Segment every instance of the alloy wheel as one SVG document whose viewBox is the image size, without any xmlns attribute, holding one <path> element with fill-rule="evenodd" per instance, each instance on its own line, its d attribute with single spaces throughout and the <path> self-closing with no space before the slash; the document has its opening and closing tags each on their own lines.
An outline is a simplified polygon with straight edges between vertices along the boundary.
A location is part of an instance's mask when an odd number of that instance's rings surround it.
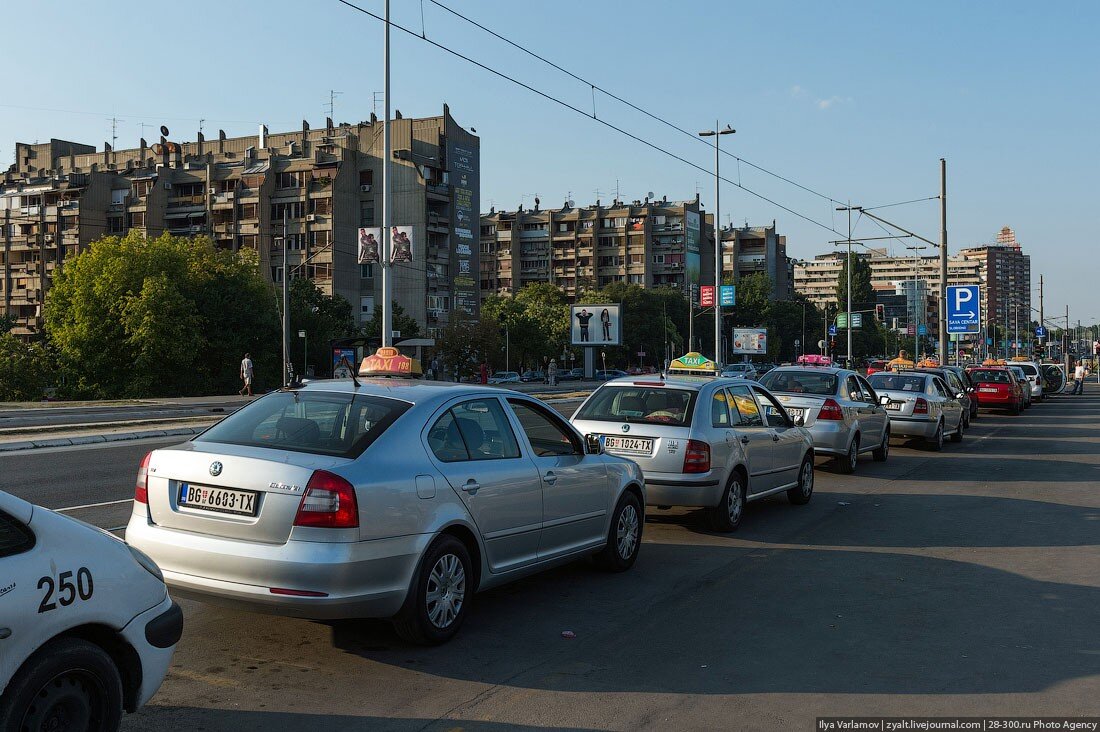
<svg viewBox="0 0 1100 732">
<path fill-rule="evenodd" d="M 727 509 L 731 523 L 735 525 L 739 522 L 743 508 L 741 485 L 738 481 L 734 481 L 730 488 L 727 503 Z"/>
<path fill-rule="evenodd" d="M 445 554 L 438 559 L 429 576 L 426 597 L 427 616 L 437 628 L 444 629 L 450 626 L 462 611 L 466 592 L 466 577 L 462 561 L 455 554 Z"/>
<path fill-rule="evenodd" d="M 634 506 L 628 503 L 619 514 L 616 531 L 618 554 L 623 559 L 629 559 L 634 552 L 638 542 L 639 526 L 638 514 Z"/>
<path fill-rule="evenodd" d="M 805 497 L 809 497 L 813 492 L 814 472 L 812 462 L 808 460 L 803 464 L 800 482 L 801 493 Z"/>
</svg>

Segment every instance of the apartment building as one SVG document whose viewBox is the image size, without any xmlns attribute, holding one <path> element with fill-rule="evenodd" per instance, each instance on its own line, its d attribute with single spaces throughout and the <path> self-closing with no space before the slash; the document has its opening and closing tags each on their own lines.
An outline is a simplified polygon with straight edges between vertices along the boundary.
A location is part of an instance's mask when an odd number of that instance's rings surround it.
<svg viewBox="0 0 1100 732">
<path fill-rule="evenodd" d="M 60 140 L 16 146 L 16 162 L 0 177 L 0 225 L 3 311 L 16 318 L 15 334 L 29 336 L 42 331 L 42 306 L 54 271 L 100 236 L 137 230 L 145 234 L 209 235 L 220 248 L 256 250 L 263 275 L 273 284 L 281 283 L 284 245 L 292 278 L 309 277 L 326 293 L 349 299 L 361 319 L 369 319 L 381 295 L 380 267 L 357 262 L 357 228 L 381 224 L 382 125 L 373 115 L 369 121 L 312 128 L 304 120 L 300 130 L 230 138 L 223 132 L 208 142 L 200 131 L 192 143 L 164 139 L 150 147 L 143 138 L 136 149 L 114 150 Z M 479 197 L 479 138 L 454 122 L 445 104 L 441 116 L 406 120 L 397 112 L 391 126 L 393 152 L 392 223 L 413 227 L 413 262 L 394 265 L 394 299 L 432 335 L 444 326 L 454 308 L 477 315 L 479 303 L 475 274 L 478 270 L 474 223 Z"/>
<path fill-rule="evenodd" d="M 959 254 L 977 265 L 979 280 L 982 286 L 982 311 L 983 323 L 995 322 L 1000 325 L 1015 322 L 1017 311 L 1021 314 L 1021 323 L 1031 323 L 1031 277 L 1030 256 L 1023 253 L 1012 229 L 1005 225 L 998 234 L 996 243 L 964 249 Z"/>
<path fill-rule="evenodd" d="M 721 236 L 722 244 L 723 274 L 734 273 L 736 281 L 749 274 L 763 273 L 769 276 L 773 283 L 772 298 L 776 300 L 788 300 L 794 297 L 793 262 L 786 254 L 786 237 L 776 233 L 776 225 L 774 220 L 772 226 L 731 228 L 723 228 Z"/>
<path fill-rule="evenodd" d="M 513 293 L 529 283 L 551 283 L 560 287 L 571 300 L 585 290 L 598 289 L 618 281 L 650 287 L 673 286 L 689 294 L 694 269 L 705 283 L 713 279 L 713 236 L 697 198 L 692 201 L 669 202 L 666 198 L 658 200 L 613 201 L 608 207 L 597 201 L 594 206 L 578 207 L 567 201 L 560 209 L 541 209 L 537 198 L 534 210 L 496 211 L 481 215 L 480 240 L 480 288 L 482 296 Z"/>
</svg>

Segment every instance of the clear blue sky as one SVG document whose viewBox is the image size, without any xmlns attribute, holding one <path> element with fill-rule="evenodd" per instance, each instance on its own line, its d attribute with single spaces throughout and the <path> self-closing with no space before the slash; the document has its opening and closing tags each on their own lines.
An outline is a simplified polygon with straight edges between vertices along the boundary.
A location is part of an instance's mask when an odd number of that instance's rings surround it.
<svg viewBox="0 0 1100 732">
<path fill-rule="evenodd" d="M 704 129 L 718 118 L 738 129 L 722 143 L 733 152 L 838 199 L 868 206 L 937 195 L 939 157 L 948 158 L 950 250 L 991 241 L 1002 225 L 1012 226 L 1032 259 L 1033 273 L 1046 275 L 1048 315 L 1070 306 L 1072 320 L 1100 320 L 1096 299 L 1098 210 L 1096 195 L 1100 62 L 1094 35 L 1100 24 L 1100 4 L 1089 2 L 724 2 L 522 2 L 445 0 L 454 7 L 604 87 L 691 130 Z M 10 161 L 14 142 L 57 137 L 97 144 L 110 138 L 110 114 L 119 116 L 119 146 L 136 145 L 141 123 L 169 125 L 176 139 L 193 140 L 201 117 L 207 133 L 249 134 L 263 120 L 274 130 L 324 122 L 329 89 L 337 89 L 336 118 L 346 122 L 369 117 L 381 79 L 381 24 L 330 0 L 162 4 L 124 0 L 80 3 L 4 3 L 0 10 L 9 70 L 0 109 L 0 160 Z M 445 100 L 460 124 L 476 127 L 482 141 L 482 205 L 513 208 L 539 194 L 544 206 L 559 206 L 569 193 L 579 204 L 612 199 L 617 181 L 623 198 L 691 198 L 698 189 L 710 208 L 712 178 L 395 30 L 393 50 L 394 105 L 408 117 L 436 114 Z M 520 54 L 424 0 L 392 0 L 394 20 L 420 31 L 422 6 L 427 35 L 587 110 L 592 106 L 591 89 Z M 726 184 L 722 220 L 760 224 L 776 219 L 792 256 L 809 257 L 828 250 L 834 235 Z M 709 169 L 712 153 L 704 146 L 605 98 L 596 98 L 597 114 Z M 742 166 L 741 183 L 839 231 L 847 224 L 825 201 Z M 878 212 L 931 239 L 938 239 L 938 203 L 931 201 Z M 856 233 L 871 237 L 881 231 L 864 219 Z M 723 172 L 737 179 L 737 165 L 726 157 Z M 361 0 L 361 6 L 380 13 L 381 0 Z"/>
</svg>

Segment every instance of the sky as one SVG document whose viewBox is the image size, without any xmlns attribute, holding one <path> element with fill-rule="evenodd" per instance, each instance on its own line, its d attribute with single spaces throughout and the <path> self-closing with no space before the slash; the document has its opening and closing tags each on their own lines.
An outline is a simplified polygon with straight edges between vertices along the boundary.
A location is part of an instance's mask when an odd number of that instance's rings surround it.
<svg viewBox="0 0 1100 732">
<path fill-rule="evenodd" d="M 1035 288 L 1044 274 L 1048 317 L 1069 307 L 1071 320 L 1100 321 L 1100 305 L 1092 296 L 1100 271 L 1096 256 L 1100 217 L 1097 190 L 1100 54 L 1093 35 L 1100 22 L 1100 2 L 858 2 L 705 0 L 693 3 L 670 2 L 438 0 L 586 80 L 577 81 L 455 17 L 430 0 L 392 0 L 392 20 L 416 33 L 392 32 L 392 105 L 406 117 L 438 115 L 445 101 L 459 125 L 476 128 L 481 140 L 481 207 L 557 206 L 570 197 L 579 205 L 647 196 L 700 200 L 713 209 L 713 149 L 592 89 L 592 83 L 686 130 L 697 131 L 728 123 L 738 131 L 721 139 L 724 149 L 832 199 L 870 207 L 939 195 L 939 158 L 947 159 L 949 252 L 992 241 L 1002 226 L 1011 226 L 1031 259 Z M 205 136 L 253 134 L 262 121 L 273 131 L 322 124 L 334 89 L 336 122 L 368 119 L 382 90 L 382 23 L 335 1 L 194 0 L 186 5 L 115 0 L 109 3 L 47 0 L 0 5 L 9 72 L 0 104 L 0 161 L 11 162 L 15 143 L 58 137 L 103 146 L 117 117 L 118 147 L 130 147 L 165 123 L 176 140 L 194 140 L 202 118 Z M 722 175 L 806 218 L 798 216 L 726 182 L 721 189 L 722 222 L 777 225 L 792 257 L 807 258 L 829 251 L 848 223 L 833 202 L 722 156 Z M 876 213 L 934 241 L 940 240 L 938 200 L 881 209 Z M 427 44 L 421 34 L 580 109 L 577 113 Z M 694 164 L 682 162 L 591 119 L 596 116 Z M 855 236 L 884 236 L 872 220 L 856 217 Z M 352 0 L 365 9 L 381 14 L 383 0 Z M 899 254 L 904 244 L 890 239 L 884 245 Z"/>
</svg>

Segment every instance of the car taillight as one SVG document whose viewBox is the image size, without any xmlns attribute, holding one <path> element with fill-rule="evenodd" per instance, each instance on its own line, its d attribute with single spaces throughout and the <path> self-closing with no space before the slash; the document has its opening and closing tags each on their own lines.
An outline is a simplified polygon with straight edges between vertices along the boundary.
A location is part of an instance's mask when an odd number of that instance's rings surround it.
<svg viewBox="0 0 1100 732">
<path fill-rule="evenodd" d="M 148 470 L 152 452 L 148 452 L 143 458 L 140 464 L 137 472 L 134 499 L 136 503 L 148 504 Z"/>
<path fill-rule="evenodd" d="M 923 414 L 927 415 L 929 412 L 929 403 L 923 398 L 917 398 L 914 405 L 913 414 Z"/>
<path fill-rule="evenodd" d="M 295 526 L 334 528 L 355 528 L 359 526 L 357 500 L 353 486 L 344 478 L 324 470 L 317 470 L 311 475 L 294 521 Z"/>
<path fill-rule="evenodd" d="M 831 398 L 827 398 L 824 402 L 818 413 L 817 420 L 843 420 L 843 411 L 839 404 Z"/>
<path fill-rule="evenodd" d="M 710 445 L 706 442 L 695 440 L 688 440 L 685 452 L 682 472 L 687 473 L 704 473 L 709 471 L 711 466 L 711 458 Z"/>
</svg>

